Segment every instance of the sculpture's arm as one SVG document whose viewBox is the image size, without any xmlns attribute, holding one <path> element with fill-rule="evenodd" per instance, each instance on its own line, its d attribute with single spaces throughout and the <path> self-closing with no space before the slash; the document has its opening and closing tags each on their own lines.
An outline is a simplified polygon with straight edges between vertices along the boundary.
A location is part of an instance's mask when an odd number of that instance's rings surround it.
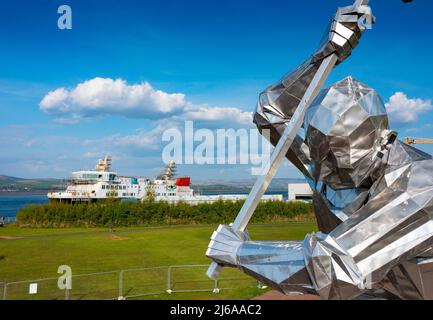
<svg viewBox="0 0 433 320">
<path fill-rule="evenodd" d="M 228 226 L 221 225 L 213 234 L 206 255 L 223 266 L 235 267 L 277 290 L 284 292 L 315 292 L 305 266 L 302 242 L 261 242 L 249 241 L 249 237 L 247 233 L 236 233 Z"/>
<path fill-rule="evenodd" d="M 318 50 L 304 63 L 292 72 L 284 76 L 280 81 L 264 90 L 260 95 L 257 107 L 257 111 L 254 117 L 254 122 L 261 132 L 265 129 L 271 130 L 269 140 L 275 146 L 278 142 L 285 127 L 286 123 L 290 120 L 312 80 L 317 72 L 321 62 L 331 54 L 336 53 L 339 59 L 338 63 L 344 61 L 351 53 L 358 43 L 364 31 L 358 24 L 360 17 L 365 14 L 371 15 L 371 9 L 367 6 L 352 6 L 339 8 L 333 18 L 329 28 Z M 309 156 L 308 150 L 303 143 L 303 138 L 301 134 L 295 140 L 287 156 L 287 158 L 307 176 L 309 176 L 307 165 Z"/>
<path fill-rule="evenodd" d="M 424 176 L 433 169 L 433 161 L 417 161 L 396 168 L 389 168 L 384 177 L 376 182 L 383 189 L 374 196 L 367 204 L 357 211 L 327 235 L 319 233 L 307 237 L 304 243 L 305 257 L 307 269 L 317 291 L 326 298 L 352 298 L 362 294 L 365 290 L 376 287 L 388 274 L 395 267 L 420 255 L 433 245 L 433 226 L 432 211 L 429 202 L 433 195 L 433 188 L 430 181 Z"/>
<path fill-rule="evenodd" d="M 299 291 L 308 291 L 313 288 L 325 299 L 352 299 L 371 289 L 376 288 L 393 268 L 420 255 L 433 244 L 433 211 L 421 204 L 433 196 L 433 187 L 428 190 L 424 189 L 411 195 L 395 185 L 387 188 L 346 220 L 329 234 L 318 233 L 307 236 L 304 242 L 251 242 L 246 234 L 233 232 L 230 227 L 222 226 L 214 233 L 206 255 L 224 265 L 240 268 L 244 272 L 282 292 Z M 426 193 L 432 195 L 428 198 Z"/>
</svg>

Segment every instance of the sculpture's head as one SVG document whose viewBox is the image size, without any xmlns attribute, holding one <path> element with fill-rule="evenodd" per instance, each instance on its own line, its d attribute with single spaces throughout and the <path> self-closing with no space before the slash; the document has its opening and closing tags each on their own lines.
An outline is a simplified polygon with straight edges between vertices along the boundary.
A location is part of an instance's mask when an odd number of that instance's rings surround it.
<svg viewBox="0 0 433 320">
<path fill-rule="evenodd" d="M 375 160 L 375 152 L 380 146 L 383 136 L 388 130 L 388 119 L 384 103 L 376 92 L 353 78 L 349 77 L 322 91 L 307 111 L 304 122 L 305 140 L 310 152 L 310 158 L 316 174 L 316 179 L 325 181 L 330 187 L 358 187 L 365 179 L 369 169 Z"/>
</svg>

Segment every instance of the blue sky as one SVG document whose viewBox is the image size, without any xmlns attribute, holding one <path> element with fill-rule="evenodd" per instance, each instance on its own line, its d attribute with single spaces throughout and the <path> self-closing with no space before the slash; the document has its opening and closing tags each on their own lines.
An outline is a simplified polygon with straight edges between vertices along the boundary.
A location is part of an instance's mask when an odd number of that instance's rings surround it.
<svg viewBox="0 0 433 320">
<path fill-rule="evenodd" d="M 308 57 L 316 47 L 337 6 L 346 5 L 351 1 L 288 0 L 246 1 L 209 0 L 145 1 L 89 0 L 85 1 L 19 0 L 0 3 L 0 37 L 2 41 L 0 70 L 0 174 L 24 177 L 66 177 L 72 170 L 94 166 L 95 160 L 107 151 L 114 155 L 116 168 L 120 173 L 152 176 L 158 173 L 162 164 L 160 149 L 162 142 L 157 139 L 158 127 L 168 127 L 174 116 L 180 118 L 176 105 L 203 106 L 196 122 L 200 128 L 249 127 L 242 118 L 254 110 L 258 93 Z M 348 75 L 352 75 L 377 90 L 386 103 L 394 95 L 395 106 L 391 125 L 400 132 L 400 136 L 433 137 L 432 85 L 433 63 L 431 59 L 433 44 L 432 1 L 416 0 L 407 6 L 396 0 L 383 1 L 372 0 L 371 4 L 378 22 L 368 31 L 351 57 L 334 71 L 328 82 L 330 84 Z M 126 114 L 112 108 L 103 113 L 64 112 L 40 107 L 41 102 L 49 92 L 62 88 L 71 92 L 74 88 L 95 78 L 122 79 L 125 86 L 148 84 L 150 95 L 160 91 L 164 99 L 174 99 L 172 112 L 166 118 L 162 113 L 130 111 Z M 196 178 L 249 178 L 249 166 L 221 166 L 180 166 L 180 172 Z M 57 7 L 63 4 L 71 5 L 73 15 L 73 30 L 57 29 Z M 287 163 L 279 172 L 279 177 L 300 177 Z M 202 114 L 210 115 L 212 110 L 226 114 L 214 120 Z M 419 147 L 428 152 L 433 152 L 433 145 Z M 149 108 L 155 107 L 151 98 Z"/>
</svg>

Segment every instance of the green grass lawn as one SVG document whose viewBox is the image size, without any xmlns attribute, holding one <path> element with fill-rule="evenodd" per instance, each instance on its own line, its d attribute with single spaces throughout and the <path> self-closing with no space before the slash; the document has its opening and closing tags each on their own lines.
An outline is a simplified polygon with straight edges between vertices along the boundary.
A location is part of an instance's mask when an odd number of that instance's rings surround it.
<svg viewBox="0 0 433 320">
<path fill-rule="evenodd" d="M 0 230 L 0 282 L 10 282 L 54 277 L 58 277 L 57 268 L 61 265 L 69 265 L 75 275 L 116 270 L 157 267 L 158 266 L 202 264 L 206 265 L 210 262 L 204 255 L 213 227 L 154 229 L 123 228 L 111 234 L 100 228 L 90 229 L 36 229 L 8 226 Z M 148 295 L 147 299 L 248 299 L 263 292 L 254 287 L 254 281 L 234 269 L 223 269 L 220 286 L 242 288 L 237 290 L 223 290 L 218 294 L 198 292 L 155 295 Z M 98 276 L 74 278 L 73 290 L 70 298 L 83 299 L 115 297 L 117 293 L 118 273 Z M 315 223 L 294 223 L 292 224 L 265 226 L 251 226 L 249 230 L 253 240 L 302 240 L 306 234 L 316 230 Z M 127 295 L 139 294 L 144 288 L 148 292 L 165 290 L 166 270 L 125 272 L 124 285 Z M 206 266 L 192 270 L 179 268 L 173 271 L 173 285 L 175 290 L 196 289 L 209 289 L 212 284 L 204 275 Z M 28 288 L 28 283 L 11 289 L 9 297 L 13 299 L 14 289 L 18 299 Z M 53 280 L 39 286 L 55 287 L 58 280 Z M 43 298 L 61 299 L 57 291 Z M 99 293 L 95 295 L 89 292 L 88 287 L 97 288 Z M 1 240 L 18 237 L 19 239 L 11 241 Z"/>
</svg>

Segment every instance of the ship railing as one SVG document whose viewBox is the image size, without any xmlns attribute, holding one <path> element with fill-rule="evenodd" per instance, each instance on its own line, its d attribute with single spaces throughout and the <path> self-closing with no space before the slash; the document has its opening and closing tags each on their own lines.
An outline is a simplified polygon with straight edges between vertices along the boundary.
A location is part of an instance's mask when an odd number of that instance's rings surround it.
<svg viewBox="0 0 433 320">
<path fill-rule="evenodd" d="M 59 194 L 57 193 L 63 193 L 66 191 L 58 190 L 48 190 L 47 194 L 57 194 L 55 193 Z"/>
<path fill-rule="evenodd" d="M 71 184 L 78 185 L 82 185 L 95 184 L 99 182 L 101 180 L 97 179 L 70 179 L 66 180 L 66 183 Z"/>
</svg>

